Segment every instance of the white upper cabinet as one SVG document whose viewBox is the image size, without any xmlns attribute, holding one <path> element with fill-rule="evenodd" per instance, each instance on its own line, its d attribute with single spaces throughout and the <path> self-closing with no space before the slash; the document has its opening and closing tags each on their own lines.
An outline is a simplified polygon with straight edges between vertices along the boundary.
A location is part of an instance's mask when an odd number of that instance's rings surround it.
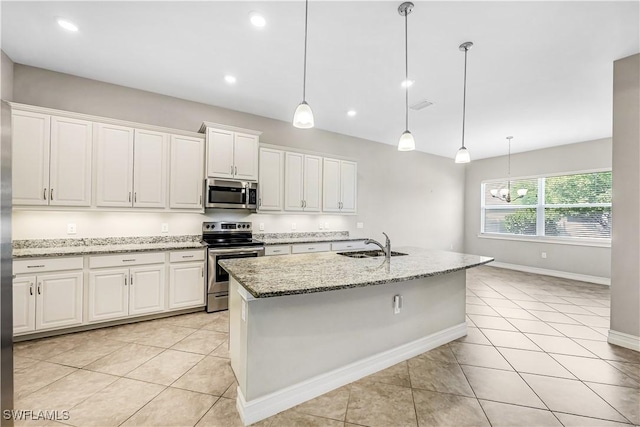
<svg viewBox="0 0 640 427">
<path fill-rule="evenodd" d="M 50 127 L 50 116 L 30 112 L 14 111 L 12 117 L 12 190 L 13 204 L 20 205 L 47 205 L 49 197 L 49 171 Z"/>
<path fill-rule="evenodd" d="M 13 111 L 13 204 L 21 205 L 91 206 L 92 158 L 92 123 L 87 121 L 46 115 L 32 112 Z"/>
<path fill-rule="evenodd" d="M 91 206 L 92 154 L 92 142 L 93 126 L 92 122 L 53 116 L 51 121 L 50 172 L 49 204 L 59 206 Z"/>
<path fill-rule="evenodd" d="M 285 152 L 285 210 L 292 211 L 301 211 L 312 212 L 320 210 L 322 188 L 322 158 L 318 156 L 306 155 L 298 153 Z"/>
<path fill-rule="evenodd" d="M 164 208 L 166 204 L 169 137 L 166 133 L 135 129 L 134 140 L 134 165 L 133 167 L 134 175 L 133 182 L 134 184 L 133 207 L 159 208 Z"/>
<path fill-rule="evenodd" d="M 323 185 L 323 202 L 322 211 L 327 212 L 356 213 L 357 188 L 357 164 L 350 161 L 324 158 Z"/>
<path fill-rule="evenodd" d="M 200 132 L 206 132 L 206 139 L 207 177 L 214 178 L 222 178 L 254 181 L 258 180 L 258 153 L 259 133 L 248 130 L 243 131 L 238 128 L 220 126 L 225 129 L 216 128 L 214 124 L 204 123 Z"/>
<path fill-rule="evenodd" d="M 258 209 L 261 211 L 280 211 L 283 209 L 284 167 L 284 151 L 276 150 L 265 148 L 260 148 L 259 189 Z"/>
<path fill-rule="evenodd" d="M 94 130 L 96 137 L 96 155 L 95 159 L 96 169 L 96 206 L 131 207 L 133 202 L 133 171 L 134 149 L 134 128 L 105 124 L 96 124 Z"/>
<path fill-rule="evenodd" d="M 258 179 L 258 136 L 249 134 L 236 133 L 234 143 L 234 178 L 243 180 L 254 181 Z"/>
<path fill-rule="evenodd" d="M 170 196 L 170 208 L 193 209 L 202 209 L 203 205 L 204 157 L 204 139 L 172 135 L 170 145 Z"/>
<path fill-rule="evenodd" d="M 207 177 L 229 178 L 233 178 L 234 172 L 234 132 L 230 131 L 207 128 Z"/>
</svg>

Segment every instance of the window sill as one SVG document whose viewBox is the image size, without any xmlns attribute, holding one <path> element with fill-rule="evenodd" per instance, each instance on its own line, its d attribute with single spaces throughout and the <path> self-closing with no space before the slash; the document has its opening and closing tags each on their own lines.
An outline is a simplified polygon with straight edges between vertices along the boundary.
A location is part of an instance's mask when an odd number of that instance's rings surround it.
<svg viewBox="0 0 640 427">
<path fill-rule="evenodd" d="M 611 248 L 611 240 L 607 239 L 603 241 L 599 239 L 569 239 L 555 238 L 539 236 L 510 235 L 495 233 L 479 233 L 476 237 L 487 239 L 507 240 L 536 243 L 542 243 L 593 247 Z"/>
</svg>

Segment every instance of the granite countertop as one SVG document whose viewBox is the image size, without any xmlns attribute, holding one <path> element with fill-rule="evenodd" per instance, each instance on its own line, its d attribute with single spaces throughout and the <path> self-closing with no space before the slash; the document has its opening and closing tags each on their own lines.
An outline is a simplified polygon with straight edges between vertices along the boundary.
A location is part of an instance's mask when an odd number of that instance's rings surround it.
<svg viewBox="0 0 640 427">
<path fill-rule="evenodd" d="M 349 231 L 336 231 L 332 232 L 305 232 L 283 233 L 254 233 L 253 238 L 262 242 L 267 246 L 273 245 L 304 243 L 329 242 L 342 241 L 356 241 L 365 240 L 366 238 L 349 237 Z"/>
<path fill-rule="evenodd" d="M 249 258 L 221 260 L 219 264 L 224 268 L 255 298 L 262 298 L 327 291 L 391 283 L 444 274 L 477 266 L 491 262 L 494 258 L 450 252 L 431 250 L 413 247 L 394 248 L 392 249 L 409 255 L 392 257 L 388 263 L 383 257 L 361 259 L 348 257 L 332 253 L 319 253 L 290 256 Z"/>
<path fill-rule="evenodd" d="M 206 247 L 201 243 L 201 235 L 184 235 L 180 236 L 125 237 L 101 238 L 57 239 L 47 239 L 17 240 L 13 242 L 13 259 L 47 257 L 82 255 L 94 255 L 136 252 L 161 251 L 187 249 L 197 249 Z"/>
</svg>

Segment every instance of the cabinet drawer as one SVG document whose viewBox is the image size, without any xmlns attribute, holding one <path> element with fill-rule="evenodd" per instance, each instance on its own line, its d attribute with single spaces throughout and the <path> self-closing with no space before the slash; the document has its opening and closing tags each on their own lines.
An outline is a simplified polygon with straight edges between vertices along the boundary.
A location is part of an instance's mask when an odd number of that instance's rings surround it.
<svg viewBox="0 0 640 427">
<path fill-rule="evenodd" d="M 291 246 L 289 245 L 276 245 L 272 246 L 265 246 L 265 256 L 282 255 L 289 255 L 291 252 Z"/>
<path fill-rule="evenodd" d="M 295 254 L 306 253 L 321 252 L 330 251 L 330 243 L 326 243 L 322 243 L 304 244 L 300 244 L 292 245 L 292 253 Z"/>
<path fill-rule="evenodd" d="M 190 250 L 186 251 L 178 251 L 170 252 L 170 263 L 176 262 L 189 261 L 200 261 L 204 260 L 205 255 L 204 254 L 204 250 Z"/>
<path fill-rule="evenodd" d="M 332 251 L 343 251 L 356 250 L 360 250 L 365 248 L 364 241 L 347 241 L 345 242 L 335 242 L 331 244 Z"/>
<path fill-rule="evenodd" d="M 69 258 L 55 258 L 20 260 L 15 260 L 13 263 L 13 274 L 34 273 L 55 271 L 83 269 L 83 257 L 71 257 Z"/>
<path fill-rule="evenodd" d="M 117 267 L 135 265 L 147 264 L 164 263 L 165 261 L 165 254 L 162 252 L 155 252 L 151 253 L 133 253 L 113 255 L 95 256 L 90 257 L 89 262 L 89 268 Z"/>
</svg>

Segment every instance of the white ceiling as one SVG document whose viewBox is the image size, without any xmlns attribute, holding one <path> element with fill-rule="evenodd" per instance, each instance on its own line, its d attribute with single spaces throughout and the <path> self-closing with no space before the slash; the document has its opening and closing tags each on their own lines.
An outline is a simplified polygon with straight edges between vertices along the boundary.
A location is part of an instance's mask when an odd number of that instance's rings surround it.
<svg viewBox="0 0 640 427">
<path fill-rule="evenodd" d="M 506 154 L 506 135 L 514 135 L 513 152 L 522 151 L 612 136 L 612 61 L 639 52 L 639 2 L 606 1 L 602 2 L 443 2 L 418 2 L 409 19 L 409 77 L 417 82 L 410 90 L 410 105 L 427 98 L 435 104 L 421 111 L 410 111 L 410 127 L 419 150 L 452 158 L 460 145 L 464 54 L 457 49 L 461 42 L 474 41 L 468 60 L 467 145 L 474 159 Z M 240 2 L 2 2 L 2 49 L 16 62 L 288 121 L 302 96 L 302 67 L 305 2 Z M 394 145 L 404 129 L 404 93 L 400 85 L 404 75 L 404 21 L 396 10 L 401 1 L 311 1 L 309 7 L 309 31 L 307 100 L 314 112 L 316 127 Z M 258 30 L 249 23 L 249 12 L 260 11 L 267 19 L 267 27 Z M 68 18 L 81 28 L 77 33 L 69 33 L 56 25 L 56 17 Z M 238 77 L 234 87 L 224 83 L 225 73 Z M 346 110 L 357 109 L 357 117 L 347 117 Z"/>
</svg>

